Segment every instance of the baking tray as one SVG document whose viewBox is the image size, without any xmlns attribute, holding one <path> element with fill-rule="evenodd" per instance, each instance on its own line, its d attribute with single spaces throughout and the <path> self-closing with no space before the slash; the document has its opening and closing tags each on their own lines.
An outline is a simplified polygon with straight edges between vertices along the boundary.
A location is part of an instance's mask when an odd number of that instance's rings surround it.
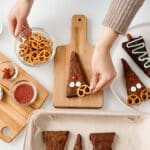
<svg viewBox="0 0 150 150">
<path fill-rule="evenodd" d="M 28 126 L 27 127 L 24 145 L 24 150 L 45 150 L 45 147 L 42 141 L 41 135 L 42 131 L 49 130 L 68 130 L 70 131 L 70 135 L 66 146 L 66 150 L 70 150 L 73 149 L 74 144 L 76 137 L 76 136 L 79 132 L 82 136 L 83 140 L 83 145 L 85 150 L 92 150 L 92 145 L 90 141 L 89 140 L 89 134 L 93 132 L 116 132 L 116 134 L 112 148 L 114 149 L 112 150 L 149 150 L 150 148 L 149 140 L 147 139 L 150 139 L 150 128 L 149 124 L 150 122 L 150 118 L 148 117 L 144 117 L 133 114 L 134 113 L 128 114 L 124 113 L 117 115 L 119 113 L 111 112 L 104 113 L 104 114 L 100 113 L 100 114 L 92 112 L 75 112 L 72 113 L 68 112 L 43 110 L 40 110 L 33 112 L 29 120 Z"/>
</svg>

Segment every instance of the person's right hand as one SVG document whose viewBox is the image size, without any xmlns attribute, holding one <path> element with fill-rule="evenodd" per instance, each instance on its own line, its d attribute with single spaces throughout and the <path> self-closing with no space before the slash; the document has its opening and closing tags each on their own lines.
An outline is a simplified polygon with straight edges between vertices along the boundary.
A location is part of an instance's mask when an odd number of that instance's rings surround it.
<svg viewBox="0 0 150 150">
<path fill-rule="evenodd" d="M 33 0 L 17 0 L 16 4 L 15 5 L 10 12 L 8 18 L 9 26 L 12 33 L 15 37 L 17 37 L 19 33 L 23 31 L 24 30 L 29 29 L 29 25 L 27 19 L 28 16 L 32 6 L 33 2 Z"/>
<path fill-rule="evenodd" d="M 90 88 L 93 94 L 109 86 L 112 81 L 115 77 L 116 76 L 116 72 L 114 68 L 110 53 L 110 50 L 115 41 L 119 35 L 116 31 L 111 28 L 107 27 L 104 27 L 103 34 L 102 32 L 101 37 L 100 39 L 95 46 L 95 48 L 93 54 L 91 63 L 92 69 L 92 77 L 91 81 Z"/>
</svg>

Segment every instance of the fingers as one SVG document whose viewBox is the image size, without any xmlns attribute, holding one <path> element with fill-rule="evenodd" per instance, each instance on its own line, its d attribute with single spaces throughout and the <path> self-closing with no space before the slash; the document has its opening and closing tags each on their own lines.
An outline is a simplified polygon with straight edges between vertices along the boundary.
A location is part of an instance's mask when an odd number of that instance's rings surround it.
<svg viewBox="0 0 150 150">
<path fill-rule="evenodd" d="M 109 87 L 112 82 L 112 80 L 108 81 L 108 83 L 102 88 L 105 89 L 108 87 Z"/>
<path fill-rule="evenodd" d="M 9 17 L 8 20 L 10 30 L 12 34 L 16 37 L 23 31 L 26 30 L 25 34 L 28 35 L 30 35 L 31 31 L 31 30 L 27 21 L 27 19 L 23 20 L 24 19 L 20 19 L 16 20 L 16 18 L 13 18 Z"/>
<path fill-rule="evenodd" d="M 14 17 L 11 16 L 11 14 L 8 18 L 9 27 L 12 34 L 16 37 L 18 36 L 18 35 L 22 30 L 23 24 L 24 24 L 22 20 L 23 19 L 18 19 L 18 20 Z"/>
<path fill-rule="evenodd" d="M 17 23 L 15 31 L 15 36 L 16 38 L 19 34 L 20 33 L 23 31 L 24 25 L 23 27 L 24 23 L 22 20 L 17 20 Z"/>
<path fill-rule="evenodd" d="M 103 89 L 109 86 L 114 78 L 116 76 L 111 76 L 109 77 L 105 76 L 101 78 L 100 79 L 100 75 L 99 78 L 98 82 L 97 82 L 95 87 L 92 91 L 92 93 L 95 93 L 102 89 Z"/>
<path fill-rule="evenodd" d="M 93 89 L 92 93 L 96 93 L 97 92 L 101 89 L 102 89 L 106 86 L 109 81 L 108 81 L 105 79 L 100 79 L 97 83 L 95 88 Z"/>
<path fill-rule="evenodd" d="M 99 75 L 96 73 L 94 73 L 91 80 L 90 87 L 91 91 L 93 91 L 93 88 L 94 90 L 98 81 Z"/>
<path fill-rule="evenodd" d="M 8 17 L 8 23 L 10 30 L 13 35 L 15 35 L 15 31 L 17 23 L 16 19 L 14 19 L 10 17 Z"/>
<path fill-rule="evenodd" d="M 31 33 L 31 30 L 27 21 L 26 19 L 26 21 L 23 25 L 23 34 L 22 32 L 21 37 L 25 38 L 26 40 L 28 38 Z"/>
<path fill-rule="evenodd" d="M 31 32 L 31 30 L 27 20 L 24 22 L 24 26 L 25 30 L 28 30 L 26 31 Z"/>
</svg>

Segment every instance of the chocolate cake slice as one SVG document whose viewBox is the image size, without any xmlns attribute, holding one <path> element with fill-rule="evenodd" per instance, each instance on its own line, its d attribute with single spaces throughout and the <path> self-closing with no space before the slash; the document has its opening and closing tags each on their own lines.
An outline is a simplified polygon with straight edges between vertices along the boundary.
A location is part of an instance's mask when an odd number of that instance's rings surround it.
<svg viewBox="0 0 150 150">
<path fill-rule="evenodd" d="M 82 141 L 80 133 L 79 135 L 78 133 L 77 137 L 73 150 L 82 150 Z"/>
<path fill-rule="evenodd" d="M 67 141 L 69 135 L 69 131 L 43 131 L 42 135 L 43 141 L 44 142 L 46 146 L 46 150 L 64 150 L 65 145 Z"/>
<path fill-rule="evenodd" d="M 145 85 L 143 83 L 136 74 L 131 68 L 128 64 L 125 59 L 121 59 L 123 67 L 124 72 L 125 84 L 126 82 L 127 95 L 129 95 L 134 94 L 139 96 L 140 97 L 141 92 L 145 89 L 146 89 Z"/>
<path fill-rule="evenodd" d="M 115 134 L 114 132 L 110 133 L 91 133 L 90 135 L 90 139 L 93 145 L 93 150 L 112 150 L 112 145 Z"/>
<path fill-rule="evenodd" d="M 74 51 L 72 51 L 70 61 L 69 76 L 68 82 L 67 85 L 67 89 L 66 96 L 69 97 L 77 97 L 77 88 L 81 86 L 82 85 L 89 85 L 89 83 L 84 70 L 79 57 L 78 53 Z"/>
<path fill-rule="evenodd" d="M 148 52 L 146 48 L 145 42 L 142 36 L 141 36 L 134 38 L 129 34 L 126 36 L 128 37 L 128 41 L 123 43 L 122 44 L 123 49 L 124 49 L 135 62 L 144 72 L 149 78 L 150 76 L 150 57 Z"/>
</svg>

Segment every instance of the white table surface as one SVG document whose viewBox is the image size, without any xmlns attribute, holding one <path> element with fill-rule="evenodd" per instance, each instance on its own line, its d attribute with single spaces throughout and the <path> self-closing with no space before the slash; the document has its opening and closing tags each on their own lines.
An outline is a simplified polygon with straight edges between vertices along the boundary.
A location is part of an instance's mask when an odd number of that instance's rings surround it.
<svg viewBox="0 0 150 150">
<path fill-rule="evenodd" d="M 73 14 L 84 14 L 88 16 L 89 23 L 88 24 L 88 37 L 89 41 L 93 44 L 98 40 L 102 31 L 102 21 L 105 15 L 106 11 L 110 4 L 111 0 L 90 0 L 92 1 L 84 0 L 35 0 L 32 10 L 29 17 L 29 22 L 31 26 L 41 27 L 46 29 L 55 39 L 56 44 L 59 45 L 66 44 L 70 42 L 70 32 L 71 18 Z M 0 0 L 0 20 L 3 24 L 3 32 L 0 36 L 0 53 L 4 54 L 10 58 L 18 64 L 25 70 L 34 77 L 41 83 L 51 92 L 53 84 L 53 77 L 52 70 L 53 64 L 49 63 L 40 67 L 29 67 L 25 66 L 19 62 L 15 55 L 14 50 L 14 37 L 10 34 L 7 23 L 7 19 L 8 13 L 11 8 L 14 4 L 16 0 Z M 127 111 L 115 98 L 112 94 L 109 88 L 105 90 L 105 100 L 104 107 L 99 110 L 88 110 L 91 111 L 95 111 L 99 112 L 104 111 Z M 150 5 L 150 0 L 146 0 L 143 6 L 137 14 L 132 23 L 133 25 L 144 22 L 150 22 L 150 17 L 149 13 Z M 14 141 L 8 144 L 0 140 L 0 149 L 11 150 L 21 150 L 23 145 L 24 140 L 24 136 L 25 130 L 16 137 Z M 51 110 L 55 110 L 52 105 L 50 95 L 46 102 L 42 108 L 46 108 Z M 70 111 L 80 111 L 74 109 Z"/>
</svg>

